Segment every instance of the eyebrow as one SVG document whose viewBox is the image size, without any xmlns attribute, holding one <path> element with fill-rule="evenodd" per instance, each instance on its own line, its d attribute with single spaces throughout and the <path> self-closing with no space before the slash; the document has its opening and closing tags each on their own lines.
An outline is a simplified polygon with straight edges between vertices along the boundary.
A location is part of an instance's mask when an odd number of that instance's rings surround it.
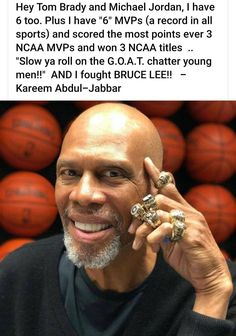
<svg viewBox="0 0 236 336">
<path fill-rule="evenodd" d="M 127 160 L 117 160 L 101 159 L 97 159 L 96 164 L 96 166 L 100 166 L 104 168 L 119 168 L 125 170 L 129 175 L 133 176 L 134 174 L 134 172 L 132 168 Z M 61 159 L 63 160 L 58 159 L 57 164 L 57 170 L 64 166 L 75 168 L 79 167 L 78 166 L 78 160 L 73 160 Z"/>
<path fill-rule="evenodd" d="M 72 166 L 72 167 L 77 165 L 77 161 L 71 160 L 63 160 L 59 159 L 58 158 L 57 163 L 56 165 L 57 169 L 61 167 L 62 166 Z"/>
</svg>

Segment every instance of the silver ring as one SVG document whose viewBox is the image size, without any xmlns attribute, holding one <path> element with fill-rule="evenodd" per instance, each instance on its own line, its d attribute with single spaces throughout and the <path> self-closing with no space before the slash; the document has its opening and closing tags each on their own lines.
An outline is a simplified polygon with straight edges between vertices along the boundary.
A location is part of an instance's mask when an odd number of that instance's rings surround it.
<svg viewBox="0 0 236 336">
<path fill-rule="evenodd" d="M 143 207 L 140 203 L 137 203 L 135 204 L 131 207 L 131 211 L 130 211 L 132 216 L 135 216 L 133 217 L 140 219 L 141 221 L 145 213 L 145 209 Z"/>
<path fill-rule="evenodd" d="M 152 209 L 155 210 L 157 209 L 157 205 L 155 199 L 155 197 L 153 195 L 149 194 L 145 196 L 142 200 L 144 204 L 143 205 L 146 210 Z"/>
<path fill-rule="evenodd" d="M 157 206 L 154 195 L 148 194 L 142 199 L 143 203 L 142 204 L 138 203 L 134 204 L 131 208 L 131 215 L 136 218 L 143 222 L 144 222 L 154 228 L 155 228 L 161 224 L 161 222 L 156 210 L 157 210 Z"/>
<path fill-rule="evenodd" d="M 143 217 L 143 221 L 147 224 L 154 228 L 157 228 L 161 223 L 160 218 L 155 210 L 149 210 L 148 213 L 147 211 Z"/>
<path fill-rule="evenodd" d="M 186 222 L 185 221 L 185 213 L 181 210 L 176 209 L 172 209 L 170 212 L 171 223 L 172 222 L 177 220 L 178 221 Z"/>
<path fill-rule="evenodd" d="M 175 220 L 173 224 L 172 235 L 171 233 L 170 241 L 172 242 L 176 242 L 180 240 L 183 236 L 186 229 L 186 227 L 185 223 L 179 220 Z"/>
<path fill-rule="evenodd" d="M 160 189 L 166 185 L 166 184 L 171 183 L 175 184 L 175 181 L 173 175 L 169 172 L 161 171 L 158 179 L 156 183 L 156 187 L 159 189 Z"/>
</svg>

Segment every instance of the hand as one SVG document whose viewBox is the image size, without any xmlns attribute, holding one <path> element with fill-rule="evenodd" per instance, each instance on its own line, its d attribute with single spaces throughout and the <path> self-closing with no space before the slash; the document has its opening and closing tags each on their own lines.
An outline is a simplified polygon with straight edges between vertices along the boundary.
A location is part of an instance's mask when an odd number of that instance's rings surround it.
<svg viewBox="0 0 236 336">
<path fill-rule="evenodd" d="M 216 312 L 208 315 L 221 318 L 225 316 L 229 297 L 232 291 L 232 283 L 230 274 L 224 258 L 217 244 L 214 239 L 203 215 L 191 206 L 180 194 L 173 183 L 166 184 L 160 191 L 161 193 L 157 194 L 157 190 L 154 186 L 159 176 L 160 172 L 149 158 L 146 158 L 144 164 L 147 172 L 152 182 L 152 193 L 155 197 L 158 208 L 157 212 L 162 224 L 155 229 L 144 223 L 137 227 L 137 220 L 132 223 L 129 232 L 135 233 L 135 239 L 133 245 L 133 249 L 138 249 L 145 243 L 149 245 L 157 253 L 161 247 L 166 262 L 178 273 L 184 278 L 191 283 L 195 290 L 196 294 L 195 306 L 198 312 L 205 312 L 209 311 L 201 306 L 212 303 L 214 297 L 214 303 L 216 306 L 219 298 L 224 304 L 220 309 L 216 308 Z M 187 228 L 182 238 L 175 243 L 166 238 L 171 236 L 172 230 L 169 211 L 173 209 L 178 209 L 184 211 L 186 219 L 185 222 Z"/>
</svg>

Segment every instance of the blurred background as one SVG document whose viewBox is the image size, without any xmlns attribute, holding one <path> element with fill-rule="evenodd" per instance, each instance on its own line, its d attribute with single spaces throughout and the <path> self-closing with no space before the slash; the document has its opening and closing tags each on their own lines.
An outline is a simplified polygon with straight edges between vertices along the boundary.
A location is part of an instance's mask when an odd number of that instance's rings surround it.
<svg viewBox="0 0 236 336">
<path fill-rule="evenodd" d="M 185 196 L 188 202 L 204 214 L 215 238 L 226 258 L 236 261 L 236 127 L 236 101 L 191 101 L 187 102 L 177 101 L 133 101 L 124 103 L 134 106 L 147 115 L 158 129 L 164 145 L 164 170 L 170 171 L 174 174 L 179 191 Z M 55 165 L 64 133 L 71 121 L 83 111 L 89 107 L 102 102 L 98 101 L 68 101 L 14 102 L 0 102 L 0 215 L 0 260 L 9 252 L 29 241 L 39 239 L 62 232 L 60 220 L 57 214 L 54 197 L 55 171 Z"/>
</svg>

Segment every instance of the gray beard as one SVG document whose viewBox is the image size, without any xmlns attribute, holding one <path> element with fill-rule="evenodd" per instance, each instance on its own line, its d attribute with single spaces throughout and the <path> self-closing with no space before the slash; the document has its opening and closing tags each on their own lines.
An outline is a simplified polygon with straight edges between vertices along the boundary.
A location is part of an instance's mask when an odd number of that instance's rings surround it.
<svg viewBox="0 0 236 336">
<path fill-rule="evenodd" d="M 67 255 L 74 265 L 78 267 L 82 267 L 83 266 L 87 268 L 96 269 L 102 269 L 106 267 L 119 253 L 121 245 L 120 236 L 117 232 L 111 241 L 108 241 L 105 246 L 101 247 L 85 244 L 80 244 L 79 248 L 76 247 L 71 237 L 66 229 L 64 227 L 64 243 L 67 250 Z"/>
</svg>

